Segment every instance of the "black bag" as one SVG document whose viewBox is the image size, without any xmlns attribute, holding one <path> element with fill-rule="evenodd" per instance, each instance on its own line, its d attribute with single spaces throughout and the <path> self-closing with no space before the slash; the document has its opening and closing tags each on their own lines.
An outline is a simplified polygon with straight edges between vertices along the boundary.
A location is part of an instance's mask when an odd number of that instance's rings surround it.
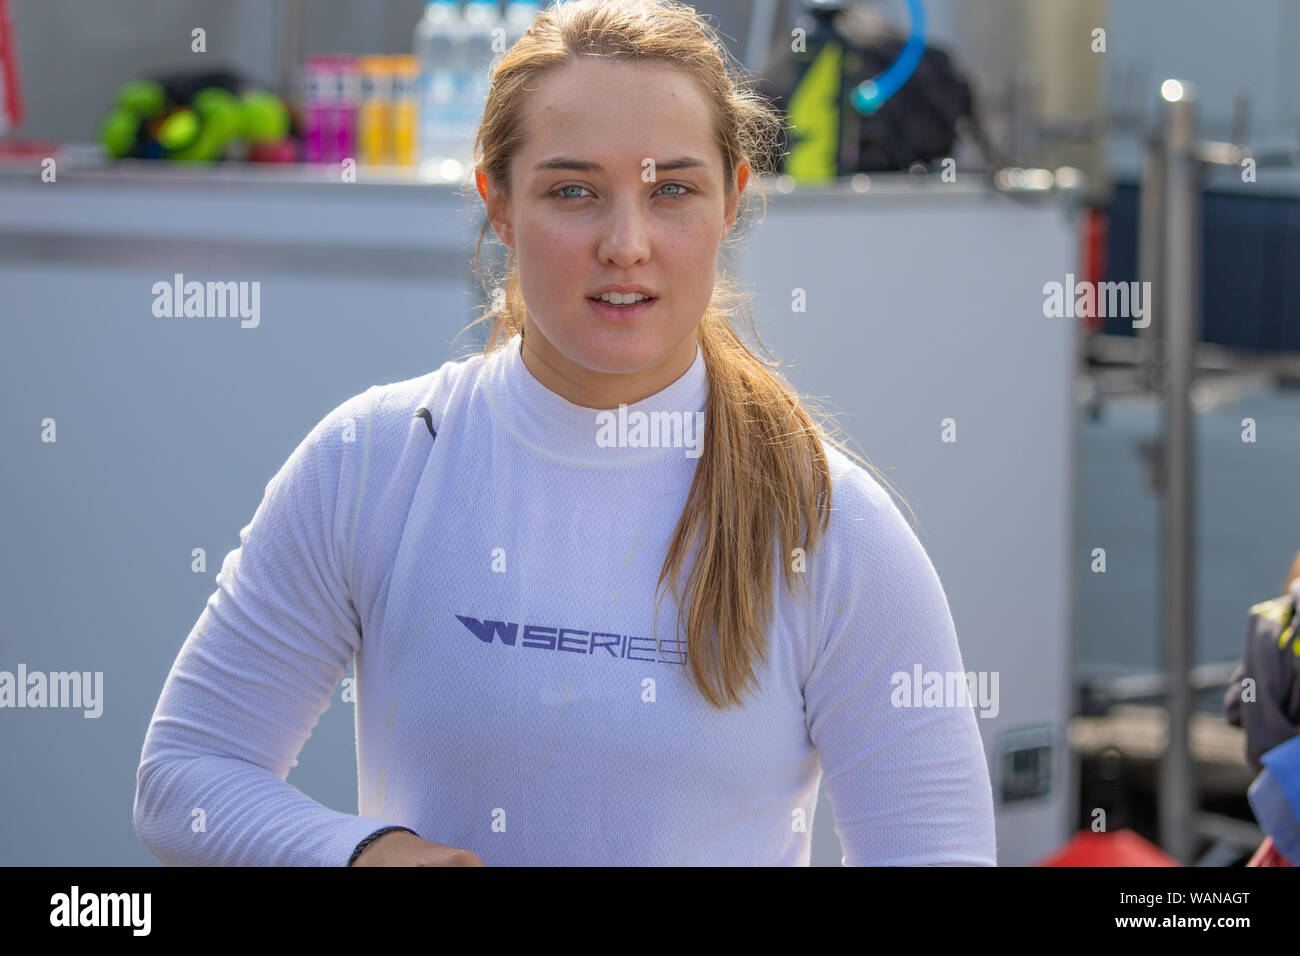
<svg viewBox="0 0 1300 956">
<path fill-rule="evenodd" d="M 812 41 L 826 20 L 844 48 L 839 85 L 840 134 L 835 176 L 844 176 L 859 172 L 905 171 L 915 163 L 927 164 L 952 155 L 958 139 L 959 120 L 975 115 L 971 85 L 954 68 L 947 53 L 928 44 L 916 68 L 900 89 L 872 115 L 864 116 L 853 106 L 849 95 L 857 85 L 884 72 L 898 57 L 907 40 L 866 7 L 856 3 L 836 12 L 834 4 L 819 4 L 819 14 L 804 13 L 796 23 L 808 32 L 808 53 L 792 53 L 788 36 L 781 37 L 774 46 L 759 89 L 786 113 L 791 98 L 816 56 Z M 780 172 L 787 171 L 785 161 L 800 131 L 786 129 L 783 134 L 780 157 L 774 158 Z"/>
</svg>

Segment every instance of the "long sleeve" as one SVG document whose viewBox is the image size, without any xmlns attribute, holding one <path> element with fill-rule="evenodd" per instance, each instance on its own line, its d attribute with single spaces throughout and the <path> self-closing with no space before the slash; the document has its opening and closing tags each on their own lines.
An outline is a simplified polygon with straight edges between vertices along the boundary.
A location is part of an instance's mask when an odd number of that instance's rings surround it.
<svg viewBox="0 0 1300 956">
<path fill-rule="evenodd" d="M 240 545 L 224 558 L 213 593 L 173 663 L 146 734 L 137 775 L 133 822 L 138 836 L 156 857 L 170 865 L 241 866 L 344 865 L 356 844 L 380 827 L 403 822 L 353 816 L 324 807 L 285 781 L 360 642 L 360 622 L 345 578 L 356 497 L 350 490 L 362 461 L 369 391 L 341 404 L 309 433 L 270 482 L 249 524 L 239 532 Z"/>
<path fill-rule="evenodd" d="M 894 503 L 875 481 L 859 468 L 838 486 L 833 494 L 835 541 L 827 550 L 820 644 L 804 688 L 808 732 L 819 756 L 845 865 L 996 865 L 995 825 L 990 779 L 974 708 L 954 685 L 964 669 L 946 596 L 929 557 Z M 951 692 L 942 698 L 936 689 L 939 679 Z"/>
</svg>

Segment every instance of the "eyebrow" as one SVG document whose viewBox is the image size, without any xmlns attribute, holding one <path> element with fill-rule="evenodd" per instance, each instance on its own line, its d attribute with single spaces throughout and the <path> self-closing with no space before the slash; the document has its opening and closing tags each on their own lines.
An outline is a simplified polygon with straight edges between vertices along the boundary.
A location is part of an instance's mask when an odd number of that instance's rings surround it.
<svg viewBox="0 0 1300 956">
<path fill-rule="evenodd" d="M 601 173 L 605 171 L 602 166 L 597 163 L 566 157 L 555 157 L 538 162 L 533 171 L 562 170 L 569 170 Z M 703 160 L 688 155 L 670 160 L 655 163 L 656 171 L 669 171 L 708 166 Z"/>
</svg>

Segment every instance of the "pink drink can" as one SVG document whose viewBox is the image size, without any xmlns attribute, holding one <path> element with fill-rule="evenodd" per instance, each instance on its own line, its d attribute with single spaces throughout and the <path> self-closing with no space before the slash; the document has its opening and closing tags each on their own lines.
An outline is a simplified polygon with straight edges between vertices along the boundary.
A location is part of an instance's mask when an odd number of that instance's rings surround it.
<svg viewBox="0 0 1300 956">
<path fill-rule="evenodd" d="M 357 160 L 356 147 L 356 130 L 359 94 L 359 74 L 355 57 L 333 57 L 333 88 L 330 106 L 332 115 L 330 136 L 331 142 L 327 154 L 327 162 L 334 163 L 349 159 Z"/>
<path fill-rule="evenodd" d="M 330 121 L 330 100 L 333 84 L 333 74 L 332 57 L 312 56 L 306 59 L 303 69 L 303 158 L 306 163 L 319 164 L 328 162 L 326 155 Z"/>
</svg>

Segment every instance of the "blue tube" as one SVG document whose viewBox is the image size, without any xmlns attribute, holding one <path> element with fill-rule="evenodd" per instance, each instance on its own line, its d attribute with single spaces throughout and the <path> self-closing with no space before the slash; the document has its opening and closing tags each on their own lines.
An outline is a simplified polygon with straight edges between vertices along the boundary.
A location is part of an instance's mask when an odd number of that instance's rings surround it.
<svg viewBox="0 0 1300 956">
<path fill-rule="evenodd" d="M 927 25 L 923 0 L 907 0 L 911 21 L 909 36 L 898 56 L 893 63 L 877 76 L 860 84 L 851 92 L 851 103 L 864 116 L 872 115 L 900 89 L 912 75 L 920 61 L 925 50 Z"/>
</svg>

